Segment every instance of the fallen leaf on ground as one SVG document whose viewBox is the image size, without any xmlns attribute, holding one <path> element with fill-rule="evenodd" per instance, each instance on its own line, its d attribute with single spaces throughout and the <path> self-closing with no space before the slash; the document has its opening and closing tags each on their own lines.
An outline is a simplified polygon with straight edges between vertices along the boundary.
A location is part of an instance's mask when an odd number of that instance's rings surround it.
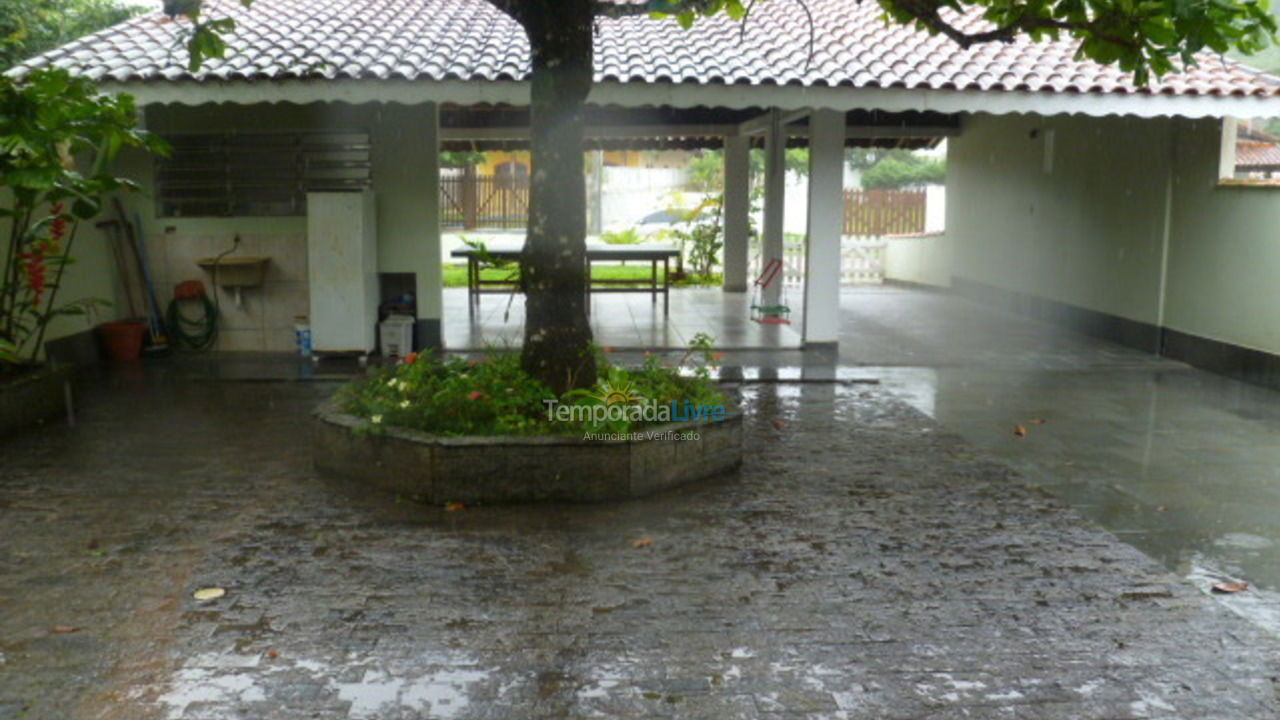
<svg viewBox="0 0 1280 720">
<path fill-rule="evenodd" d="M 97 539 L 91 539 L 86 546 L 90 550 L 95 550 L 99 548 L 100 544 Z"/>
<path fill-rule="evenodd" d="M 200 588 L 193 593 L 193 598 L 200 601 L 207 601 L 223 597 L 226 593 L 226 589 L 219 587 Z"/>
<path fill-rule="evenodd" d="M 269 659 L 277 659 L 279 655 L 278 651 L 273 648 L 268 650 L 267 654 Z"/>
<path fill-rule="evenodd" d="M 1020 438 L 1025 437 L 1027 434 L 1026 428 L 1020 424 L 1014 427 L 1013 431 L 1013 435 Z"/>
<path fill-rule="evenodd" d="M 1046 420 L 1039 418 L 1033 418 L 1029 420 L 1028 419 L 1027 424 L 1034 425 L 1044 425 L 1046 422 Z"/>
<path fill-rule="evenodd" d="M 633 548 L 643 548 L 652 545 L 653 541 L 651 537 L 646 536 L 637 539 L 632 542 Z"/>
<path fill-rule="evenodd" d="M 81 626 L 59 625 L 55 625 L 51 628 L 53 633 L 61 634 L 65 634 L 77 632 L 83 629 Z"/>
<path fill-rule="evenodd" d="M 780 430 L 784 430 L 787 426 L 787 422 L 780 420 L 773 420 L 772 425 L 775 429 Z"/>
<path fill-rule="evenodd" d="M 465 510 L 465 504 L 458 502 L 450 502 L 446 503 L 444 509 L 448 512 L 453 512 Z"/>
<path fill-rule="evenodd" d="M 1247 582 L 1222 582 L 1212 585 L 1213 592 L 1230 594 L 1240 592 L 1246 590 L 1249 586 Z"/>
</svg>

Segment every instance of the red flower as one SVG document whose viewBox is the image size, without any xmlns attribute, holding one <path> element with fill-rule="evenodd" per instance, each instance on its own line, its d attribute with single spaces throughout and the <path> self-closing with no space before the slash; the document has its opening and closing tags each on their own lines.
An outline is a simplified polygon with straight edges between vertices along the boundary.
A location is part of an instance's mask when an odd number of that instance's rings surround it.
<svg viewBox="0 0 1280 720">
<path fill-rule="evenodd" d="M 468 398 L 471 400 L 478 400 L 484 397 L 484 392 L 477 390 L 468 394 Z"/>
<path fill-rule="evenodd" d="M 64 206 L 60 203 L 56 203 L 50 207 L 50 215 L 54 217 L 52 222 L 50 232 L 54 240 L 58 240 L 62 238 L 66 235 L 67 227 L 67 221 L 63 213 Z"/>
<path fill-rule="evenodd" d="M 23 265 L 26 283 L 33 295 L 33 303 L 37 308 L 41 303 L 46 283 L 46 272 L 45 260 L 42 254 L 38 252 L 20 254 L 19 258 Z"/>
<path fill-rule="evenodd" d="M 418 353 L 414 352 L 411 352 L 402 359 L 402 364 L 414 364 L 418 358 Z"/>
</svg>

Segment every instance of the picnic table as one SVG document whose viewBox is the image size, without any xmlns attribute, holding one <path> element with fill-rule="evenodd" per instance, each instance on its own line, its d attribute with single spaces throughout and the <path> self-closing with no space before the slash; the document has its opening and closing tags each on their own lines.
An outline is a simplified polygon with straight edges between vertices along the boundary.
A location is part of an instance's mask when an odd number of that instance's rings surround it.
<svg viewBox="0 0 1280 720">
<path fill-rule="evenodd" d="M 669 314 L 670 262 L 681 255 L 676 246 L 661 244 L 627 245 L 612 245 L 600 243 L 588 243 L 586 253 L 589 293 L 649 293 L 655 305 L 660 294 L 663 298 L 664 316 Z M 466 246 L 453 250 L 450 257 L 467 259 L 468 306 L 472 313 L 479 309 L 480 297 L 484 294 L 505 294 L 511 292 L 513 284 L 518 282 L 518 266 L 512 266 L 511 277 L 504 279 L 483 279 L 481 275 L 484 254 L 493 259 L 519 262 L 523 243 L 496 243 L 486 246 L 483 253 L 478 249 Z M 592 263 L 618 263 L 627 261 L 650 262 L 651 272 L 648 278 L 640 280 L 628 279 L 594 279 L 589 275 Z M 657 272 L 661 263 L 662 273 Z"/>
</svg>

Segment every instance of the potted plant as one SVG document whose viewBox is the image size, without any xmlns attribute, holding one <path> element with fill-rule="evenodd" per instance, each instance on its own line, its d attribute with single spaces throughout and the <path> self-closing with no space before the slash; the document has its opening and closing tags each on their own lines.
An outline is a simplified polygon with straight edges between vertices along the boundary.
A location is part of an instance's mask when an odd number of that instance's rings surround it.
<svg viewBox="0 0 1280 720">
<path fill-rule="evenodd" d="M 106 194 L 136 187 L 128 180 L 111 175 L 111 165 L 121 150 L 131 147 L 163 151 L 163 142 L 137 128 L 138 111 L 131 97 L 102 95 L 91 81 L 74 78 L 63 70 L 40 70 L 19 78 L 0 75 L 0 238 L 4 238 L 0 282 L 0 433 L 59 412 L 69 370 L 50 367 L 43 359 L 43 344 L 50 321 L 60 316 L 84 314 L 107 301 L 95 298 L 66 298 L 59 295 L 81 223 L 98 215 Z"/>
</svg>

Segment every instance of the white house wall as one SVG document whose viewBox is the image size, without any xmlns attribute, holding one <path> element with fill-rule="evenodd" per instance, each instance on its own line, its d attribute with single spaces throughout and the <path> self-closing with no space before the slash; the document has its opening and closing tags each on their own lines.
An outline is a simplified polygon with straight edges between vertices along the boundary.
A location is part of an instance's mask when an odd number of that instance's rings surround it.
<svg viewBox="0 0 1280 720">
<path fill-rule="evenodd" d="M 1164 119 L 979 116 L 967 119 L 963 135 L 951 140 L 948 161 L 946 234 L 953 249 L 953 274 L 969 281 L 1142 322 L 1156 323 L 1171 123 Z M 1046 144 L 1052 144 L 1052 154 L 1046 157 Z"/>
<path fill-rule="evenodd" d="M 967 117 L 964 134 L 949 141 L 947 222 L 944 236 L 900 241 L 890 248 L 889 278 L 945 285 L 949 276 L 960 286 L 994 288 L 1016 307 L 1072 306 L 1135 322 L 1139 337 L 1150 338 L 1152 350 L 1161 342 L 1155 327 L 1280 355 L 1280 284 L 1275 280 L 1280 263 L 1280 188 L 1218 186 L 1220 124 L 1217 120 L 992 116 Z"/>
<path fill-rule="evenodd" d="M 1165 314 L 1167 327 L 1197 336 L 1280 354 L 1280 234 L 1280 187 L 1220 187 L 1216 185 L 1219 139 L 1217 121 L 1187 121 L 1179 124 L 1176 140 L 1178 150 L 1174 176 L 1168 287 Z"/>
</svg>

